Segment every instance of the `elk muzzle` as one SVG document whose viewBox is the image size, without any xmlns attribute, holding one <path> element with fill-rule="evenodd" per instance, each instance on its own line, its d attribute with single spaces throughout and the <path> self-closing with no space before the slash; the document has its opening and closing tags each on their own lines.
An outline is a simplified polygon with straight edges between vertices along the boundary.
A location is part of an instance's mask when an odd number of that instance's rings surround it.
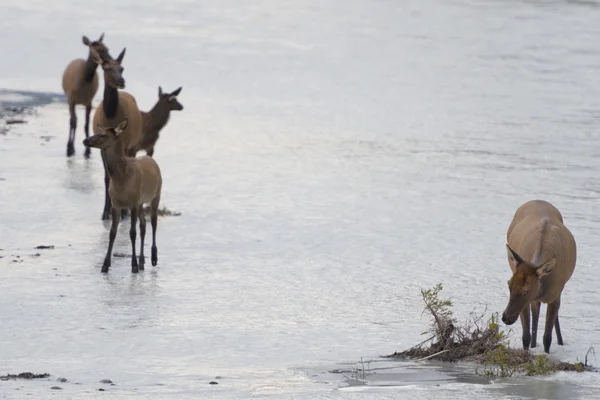
<svg viewBox="0 0 600 400">
<path fill-rule="evenodd" d="M 502 314 L 502 320 L 506 325 L 510 325 L 514 324 L 517 320 L 519 316 L 519 314 L 513 315 L 508 315 L 506 311 Z"/>
</svg>

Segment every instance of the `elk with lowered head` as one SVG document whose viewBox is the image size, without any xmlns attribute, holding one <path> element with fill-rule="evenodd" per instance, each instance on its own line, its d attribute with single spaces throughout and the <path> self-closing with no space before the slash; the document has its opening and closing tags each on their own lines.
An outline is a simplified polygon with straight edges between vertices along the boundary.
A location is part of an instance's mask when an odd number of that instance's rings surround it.
<svg viewBox="0 0 600 400">
<path fill-rule="evenodd" d="M 160 168 L 152 157 L 144 156 L 137 158 L 127 157 L 123 135 L 128 125 L 128 119 L 124 118 L 116 127 L 97 126 L 94 135 L 84 140 L 86 146 L 98 148 L 104 153 L 106 167 L 110 176 L 109 193 L 111 199 L 112 223 L 110 232 L 108 249 L 103 263 L 102 272 L 107 273 L 111 263 L 112 251 L 121 214 L 121 209 L 126 208 L 130 210 L 131 225 L 130 232 L 132 251 L 131 265 L 133 274 L 144 269 L 145 260 L 144 255 L 144 245 L 146 226 L 143 205 L 149 203 L 151 208 L 152 242 L 151 262 L 154 267 L 157 263 L 157 248 L 156 244 L 157 214 L 161 196 L 162 180 Z M 136 223 L 139 215 L 139 221 L 141 245 L 139 256 L 139 264 L 136 255 Z"/>
<path fill-rule="evenodd" d="M 89 137 L 89 121 L 93 99 L 98 89 L 98 74 L 96 73 L 97 63 L 94 58 L 95 53 L 106 58 L 108 55 L 108 49 L 103 43 L 104 32 L 97 41 L 91 41 L 85 36 L 82 37 L 83 44 L 90 48 L 87 60 L 81 59 L 72 60 L 67 66 L 63 73 L 62 80 L 62 86 L 67 99 L 70 115 L 70 120 L 69 137 L 67 145 L 67 156 L 70 157 L 75 153 L 74 142 L 77 124 L 77 118 L 75 108 L 78 104 L 85 106 L 85 124 L 84 128 L 86 137 Z M 84 156 L 89 157 L 91 149 L 87 148 Z"/>
<path fill-rule="evenodd" d="M 543 339 L 544 351 L 548 354 L 551 345 L 553 327 L 556 331 L 558 345 L 563 345 L 563 341 L 558 317 L 563 289 L 573 274 L 576 262 L 576 242 L 568 228 L 564 225 L 561 213 L 551 204 L 542 200 L 533 200 L 522 205 L 516 212 L 507 232 L 507 254 L 512 276 L 508 282 L 510 297 L 501 321 L 510 326 L 520 318 L 523 331 L 522 340 L 524 349 L 536 347 L 538 323 L 541 303 L 548 303 Z M 532 321 L 530 332 L 530 313 Z"/>
</svg>

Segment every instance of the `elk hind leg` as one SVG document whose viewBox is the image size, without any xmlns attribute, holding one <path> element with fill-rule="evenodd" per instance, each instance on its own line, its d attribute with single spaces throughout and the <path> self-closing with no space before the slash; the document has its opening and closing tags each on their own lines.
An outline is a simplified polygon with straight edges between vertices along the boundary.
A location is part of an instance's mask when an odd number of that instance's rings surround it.
<svg viewBox="0 0 600 400">
<path fill-rule="evenodd" d="M 145 261 L 144 250 L 144 246 L 146 230 L 146 221 L 144 213 L 143 205 L 140 205 L 138 211 L 139 224 L 140 234 L 140 240 L 139 265 L 139 269 L 144 271 Z"/>
<path fill-rule="evenodd" d="M 151 261 L 153 266 L 157 266 L 157 250 L 156 241 L 157 221 L 158 205 L 159 207 L 160 197 L 156 197 L 151 203 L 151 214 L 152 236 Z"/>
</svg>

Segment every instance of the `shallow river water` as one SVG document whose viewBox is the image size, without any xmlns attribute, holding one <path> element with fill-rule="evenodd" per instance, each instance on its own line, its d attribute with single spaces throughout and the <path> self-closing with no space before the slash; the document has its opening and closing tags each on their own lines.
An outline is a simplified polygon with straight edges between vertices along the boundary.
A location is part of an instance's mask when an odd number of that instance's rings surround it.
<svg viewBox="0 0 600 400">
<path fill-rule="evenodd" d="M 0 375 L 27 371 L 52 374 L 50 379 L 34 381 L 0 381 L 1 398 L 86 398 L 112 394 L 114 398 L 297 399 L 530 399 L 591 399 L 600 397 L 600 374 L 561 373 L 541 378 L 482 379 L 474 375 L 472 366 L 382 361 L 379 357 L 420 343 L 428 322 L 422 311 L 419 289 L 441 282 L 459 320 L 473 310 L 502 311 L 507 302 L 506 230 L 517 207 L 528 199 L 543 198 L 558 206 L 578 243 L 578 265 L 562 296 L 560 316 L 565 346 L 552 345 L 551 356 L 566 361 L 582 360 L 590 346 L 600 346 L 599 292 L 600 133 L 597 128 L 600 118 L 600 5 L 597 1 L 427 0 L 410 1 L 356 0 L 168 1 L 63 1 L 5 0 L 0 6 L 0 50 L 0 101 L 3 106 L 38 104 L 24 124 L 0 125 Z M 115 258 L 109 275 L 99 273 L 108 240 L 109 224 L 100 220 L 103 203 L 103 172 L 98 151 L 84 159 L 83 112 L 80 108 L 75 157 L 65 158 L 69 113 L 61 93 L 61 73 L 70 59 L 87 56 L 81 35 L 96 39 L 102 31 L 113 56 L 128 48 L 123 64 L 127 88 L 144 111 L 154 106 L 159 85 L 168 92 L 183 85 L 179 99 L 186 109 L 172 114 L 154 153 L 164 178 L 162 204 L 182 215 L 158 218 L 159 265 L 133 276 L 127 258 Z M 129 254 L 128 218 L 121 224 L 114 251 Z M 329 371 L 361 368 L 360 360 L 371 361 L 366 379 Z M 518 345 L 521 328 L 513 325 L 513 344 Z M 53 249 L 35 250 L 37 245 L 54 245 Z"/>
</svg>

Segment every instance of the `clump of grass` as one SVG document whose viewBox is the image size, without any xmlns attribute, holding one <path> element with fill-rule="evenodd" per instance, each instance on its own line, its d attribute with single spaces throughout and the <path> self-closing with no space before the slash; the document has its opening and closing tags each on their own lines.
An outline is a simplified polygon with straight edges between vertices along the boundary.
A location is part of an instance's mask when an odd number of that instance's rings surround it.
<svg viewBox="0 0 600 400">
<path fill-rule="evenodd" d="M 400 352 L 396 352 L 385 357 L 392 358 L 402 358 L 423 360 L 432 359 L 449 362 L 464 361 L 476 362 L 482 365 L 482 369 L 476 369 L 477 374 L 493 377 L 509 377 L 516 373 L 522 373 L 529 376 L 538 375 L 546 375 L 559 371 L 574 371 L 581 372 L 592 369 L 587 363 L 587 354 L 584 363 L 559 362 L 551 360 L 545 355 L 535 355 L 527 350 L 510 348 L 505 333 L 501 331 L 498 322 L 498 314 L 494 313 L 486 319 L 483 314 L 471 313 L 465 324 L 458 324 L 453 315 L 452 302 L 448 299 L 440 299 L 440 293 L 444 287 L 439 283 L 431 289 L 421 289 L 422 299 L 425 305 L 422 313 L 428 313 L 431 318 L 429 329 L 422 333 L 429 338 L 410 349 Z M 588 352 L 593 352 L 593 347 Z"/>
<path fill-rule="evenodd" d="M 163 206 L 163 207 L 158 209 L 157 212 L 158 216 L 180 216 L 182 212 L 173 211 Z M 146 215 L 150 215 L 151 210 L 150 205 L 149 206 L 148 204 L 144 206 L 144 214 Z"/>
</svg>

